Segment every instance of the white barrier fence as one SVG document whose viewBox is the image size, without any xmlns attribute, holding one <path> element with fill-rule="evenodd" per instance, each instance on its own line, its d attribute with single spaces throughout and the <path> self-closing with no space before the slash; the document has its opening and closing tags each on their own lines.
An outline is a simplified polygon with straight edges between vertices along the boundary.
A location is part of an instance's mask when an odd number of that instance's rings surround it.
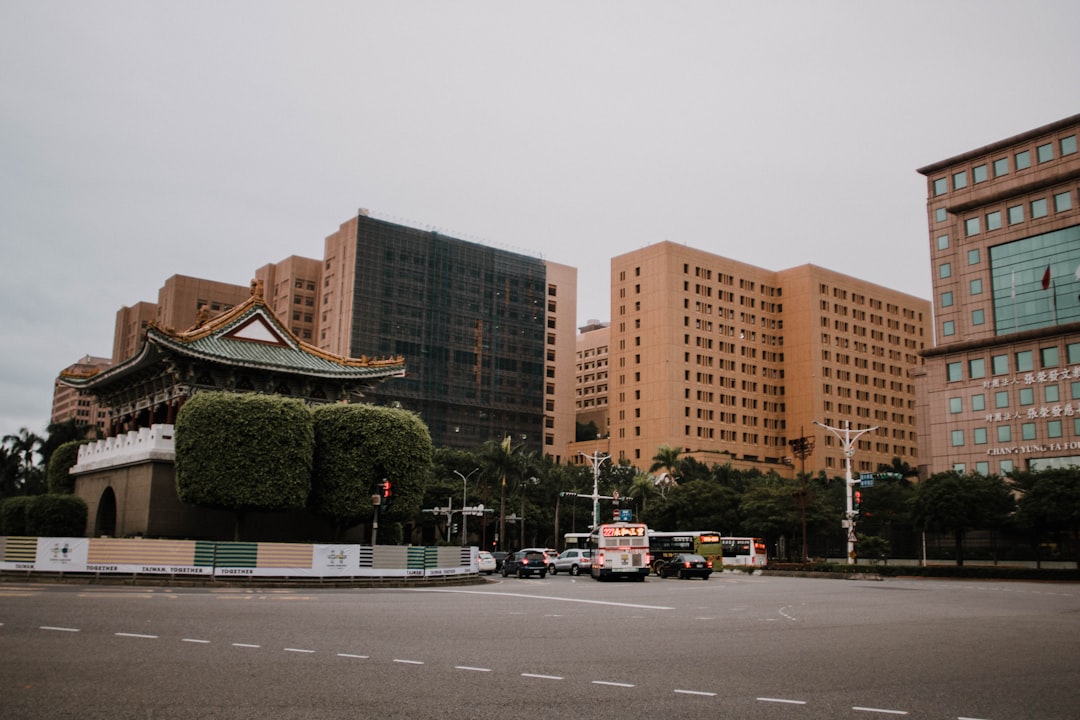
<svg viewBox="0 0 1080 720">
<path fill-rule="evenodd" d="M 376 546 L 346 544 L 313 544 L 199 541 L 148 539 L 15 537 L 0 537 L 0 571 L 114 574 L 180 575 L 230 578 L 243 577 L 323 578 L 434 578 L 478 573 L 478 549 L 474 547 Z"/>
</svg>

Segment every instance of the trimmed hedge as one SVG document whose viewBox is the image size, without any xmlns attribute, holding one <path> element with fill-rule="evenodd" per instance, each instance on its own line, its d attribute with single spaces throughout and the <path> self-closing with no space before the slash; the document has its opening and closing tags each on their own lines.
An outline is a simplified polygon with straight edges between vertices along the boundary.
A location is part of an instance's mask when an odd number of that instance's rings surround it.
<svg viewBox="0 0 1080 720">
<path fill-rule="evenodd" d="M 65 537 L 83 537 L 86 533 L 88 510 L 86 503 L 80 498 L 74 495 L 50 494 L 34 496 L 20 496 L 6 499 L 0 506 L 0 534 L 11 536 Z"/>
<path fill-rule="evenodd" d="M 76 440 L 61 444 L 55 449 L 49 460 L 47 471 L 48 492 L 55 494 L 74 494 L 74 477 L 70 475 L 69 470 L 77 463 L 79 447 L 88 441 L 82 440 Z"/>
</svg>

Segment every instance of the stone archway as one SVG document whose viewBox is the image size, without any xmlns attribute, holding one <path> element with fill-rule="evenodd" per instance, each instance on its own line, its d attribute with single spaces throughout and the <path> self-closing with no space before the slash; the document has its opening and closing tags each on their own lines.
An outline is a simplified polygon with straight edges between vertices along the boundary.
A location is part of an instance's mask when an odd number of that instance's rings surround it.
<svg viewBox="0 0 1080 720">
<path fill-rule="evenodd" d="M 99 500 L 95 521 L 93 536 L 98 537 L 106 536 L 114 538 L 116 531 L 117 505 L 115 492 L 111 486 L 104 489 Z"/>
</svg>

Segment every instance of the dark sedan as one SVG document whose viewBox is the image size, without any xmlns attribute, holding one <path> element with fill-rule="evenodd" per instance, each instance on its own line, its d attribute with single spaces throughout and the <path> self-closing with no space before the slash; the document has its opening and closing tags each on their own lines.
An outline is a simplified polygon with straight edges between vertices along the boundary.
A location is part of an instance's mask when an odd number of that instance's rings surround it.
<svg viewBox="0 0 1080 720">
<path fill-rule="evenodd" d="M 523 550 L 511 553 L 506 557 L 501 568 L 501 573 L 504 578 L 510 575 L 515 575 L 520 578 L 537 575 L 542 579 L 546 577 L 547 571 L 547 564 L 545 554 L 538 550 Z"/>
<path fill-rule="evenodd" d="M 674 576 L 683 579 L 698 577 L 707 580 L 713 571 L 712 562 L 699 555 L 693 554 L 682 554 L 675 556 L 659 568 L 658 574 L 661 578 L 665 578 Z"/>
</svg>

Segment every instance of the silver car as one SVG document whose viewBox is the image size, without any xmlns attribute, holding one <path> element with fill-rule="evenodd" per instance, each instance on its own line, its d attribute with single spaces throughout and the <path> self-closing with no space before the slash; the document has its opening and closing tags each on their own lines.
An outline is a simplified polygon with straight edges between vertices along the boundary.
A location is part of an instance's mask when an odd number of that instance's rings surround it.
<svg viewBox="0 0 1080 720">
<path fill-rule="evenodd" d="M 589 549 L 572 548 L 563 551 L 549 566 L 549 570 L 553 576 L 561 571 L 575 576 L 583 572 L 588 573 L 592 565 L 591 552 Z"/>
</svg>

